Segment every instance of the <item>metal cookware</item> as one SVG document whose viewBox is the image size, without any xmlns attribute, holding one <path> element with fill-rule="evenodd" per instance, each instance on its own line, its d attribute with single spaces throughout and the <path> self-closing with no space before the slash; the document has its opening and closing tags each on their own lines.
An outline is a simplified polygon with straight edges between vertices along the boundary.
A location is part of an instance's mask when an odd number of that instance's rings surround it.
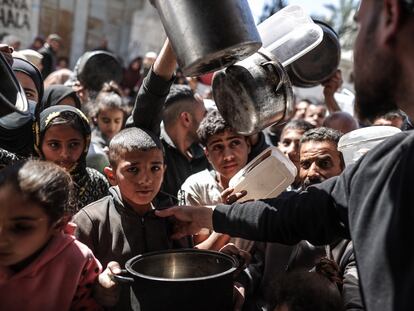
<svg viewBox="0 0 414 311">
<path fill-rule="evenodd" d="M 257 53 L 215 74 L 212 86 L 214 99 L 218 109 L 222 116 L 229 124 L 233 128 L 239 133 L 245 135 L 250 135 L 258 132 L 265 128 L 274 124 L 283 119 L 285 115 L 290 113 L 293 108 L 293 96 L 290 82 L 288 76 L 283 67 L 274 56 L 264 49 L 260 49 Z"/>
<path fill-rule="evenodd" d="M 115 55 L 106 51 L 99 50 L 84 53 L 78 61 L 75 70 L 78 79 L 85 88 L 98 92 L 101 89 L 104 83 L 112 80 L 118 83 L 120 83 L 122 79 L 122 67 Z"/>
<path fill-rule="evenodd" d="M 19 83 L 13 72 L 6 59 L 0 51 L 0 76 L 2 77 L 0 85 L 0 118 L 11 113 L 16 112 L 22 115 L 28 115 L 30 112 L 28 103 L 23 89 Z"/>
<path fill-rule="evenodd" d="M 341 50 L 338 36 L 332 28 L 323 22 L 315 21 L 315 23 L 321 27 L 323 31 L 323 38 L 321 43 L 312 50 L 292 63 L 286 68 L 293 86 L 304 87 L 313 87 L 329 79 L 334 74 L 338 67 L 340 60 L 340 50 Z"/>
<path fill-rule="evenodd" d="M 141 311 L 181 310 L 216 311 L 232 310 L 233 276 L 238 267 L 238 261 L 230 256 L 220 252 L 192 249 L 182 249 L 148 253 L 134 257 L 126 262 L 125 266 L 129 277 L 115 276 L 116 281 L 131 283 L 133 291 L 139 302 Z"/>
<path fill-rule="evenodd" d="M 150 0 L 157 9 L 165 30 L 176 54 L 179 66 L 183 69 L 184 76 L 195 76 L 218 70 L 234 63 L 256 52 L 261 47 L 261 40 L 255 25 L 247 0 L 164 0 Z"/>
</svg>

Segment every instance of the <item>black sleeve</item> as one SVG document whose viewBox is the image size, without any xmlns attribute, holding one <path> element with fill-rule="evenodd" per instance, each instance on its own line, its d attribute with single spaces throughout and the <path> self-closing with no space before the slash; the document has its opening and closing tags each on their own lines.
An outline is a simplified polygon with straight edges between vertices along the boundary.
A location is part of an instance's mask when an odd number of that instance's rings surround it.
<svg viewBox="0 0 414 311">
<path fill-rule="evenodd" d="M 53 68 L 52 69 L 53 63 L 52 57 L 50 54 L 46 53 L 42 53 L 43 56 L 42 61 L 42 71 L 41 71 L 43 79 L 47 79 L 45 78 L 52 72 Z"/>
<path fill-rule="evenodd" d="M 242 203 L 235 203 L 231 205 L 218 205 L 215 209 L 213 215 L 213 222 L 214 230 L 234 236 L 252 240 L 272 242 L 278 242 L 284 244 L 294 244 L 302 240 L 307 240 L 315 245 L 329 244 L 339 237 L 349 239 L 348 216 L 348 184 L 353 173 L 351 169 L 340 176 L 332 178 L 318 185 L 310 187 L 301 193 L 291 192 L 286 192 L 274 199 Z"/>
<path fill-rule="evenodd" d="M 132 125 L 150 131 L 159 137 L 160 134 L 160 124 L 162 120 L 162 112 L 165 100 L 168 94 L 174 79 L 173 77 L 170 81 L 167 81 L 157 75 L 151 68 L 144 80 L 138 92 L 132 113 L 132 117 L 129 118 L 127 122 L 127 127 Z"/>
</svg>

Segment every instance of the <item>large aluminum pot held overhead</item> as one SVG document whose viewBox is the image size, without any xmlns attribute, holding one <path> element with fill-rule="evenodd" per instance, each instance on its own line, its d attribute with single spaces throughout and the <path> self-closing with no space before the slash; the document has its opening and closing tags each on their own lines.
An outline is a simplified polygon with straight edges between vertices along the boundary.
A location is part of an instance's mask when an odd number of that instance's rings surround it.
<svg viewBox="0 0 414 311">
<path fill-rule="evenodd" d="M 255 53 L 261 46 L 261 39 L 254 22 L 247 0 L 149 0 L 157 9 L 166 32 L 176 54 L 178 63 L 186 76 L 195 76 L 218 70 L 228 66 Z"/>
<path fill-rule="evenodd" d="M 220 113 L 229 124 L 233 128 L 239 133 L 243 135 L 250 135 L 258 132 L 284 119 L 284 116 L 290 114 L 293 108 L 293 95 L 290 80 L 285 70 L 279 61 L 270 53 L 265 48 L 249 57 L 215 74 L 212 87 L 214 99 Z"/>
</svg>

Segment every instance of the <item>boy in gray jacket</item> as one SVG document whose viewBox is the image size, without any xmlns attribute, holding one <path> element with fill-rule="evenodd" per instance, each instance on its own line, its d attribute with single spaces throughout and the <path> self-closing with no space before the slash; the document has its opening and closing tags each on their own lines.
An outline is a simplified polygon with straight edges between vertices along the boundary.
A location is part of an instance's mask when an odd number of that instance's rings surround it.
<svg viewBox="0 0 414 311">
<path fill-rule="evenodd" d="M 111 141 L 109 148 L 110 167 L 106 167 L 104 171 L 113 187 L 110 188 L 110 195 L 87 206 L 78 212 L 73 219 L 77 226 L 76 235 L 78 239 L 89 247 L 104 267 L 111 261 L 117 261 L 122 267 L 127 260 L 135 256 L 148 252 L 191 246 L 186 240 L 174 241 L 170 239 L 171 231 L 171 223 L 167 220 L 154 216 L 155 208 L 152 203 L 162 184 L 165 168 L 162 144 L 156 136 L 138 128 L 128 128 L 115 135 Z M 123 288 L 119 302 L 113 310 L 132 310 L 128 288 Z"/>
</svg>

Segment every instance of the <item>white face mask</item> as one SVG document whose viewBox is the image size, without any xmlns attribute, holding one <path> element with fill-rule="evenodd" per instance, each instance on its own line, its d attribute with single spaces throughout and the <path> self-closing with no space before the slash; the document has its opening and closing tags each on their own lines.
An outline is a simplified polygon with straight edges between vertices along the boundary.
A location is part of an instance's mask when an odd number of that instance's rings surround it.
<svg viewBox="0 0 414 311">
<path fill-rule="evenodd" d="M 27 122 L 34 121 L 34 116 L 35 112 L 36 102 L 28 99 L 28 103 L 29 113 L 23 114 L 16 112 L 11 113 L 5 116 L 0 118 L 0 127 L 4 128 L 5 129 L 13 130 L 18 128 L 26 124 Z"/>
</svg>

